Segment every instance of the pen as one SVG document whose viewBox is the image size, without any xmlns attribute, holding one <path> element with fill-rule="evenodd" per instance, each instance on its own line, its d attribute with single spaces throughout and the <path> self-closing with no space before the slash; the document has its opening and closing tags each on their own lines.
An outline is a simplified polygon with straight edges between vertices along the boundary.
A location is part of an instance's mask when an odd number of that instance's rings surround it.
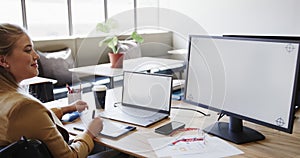
<svg viewBox="0 0 300 158">
<path fill-rule="evenodd" d="M 74 130 L 83 131 L 84 131 L 84 129 L 76 127 L 73 127 Z"/>
<path fill-rule="evenodd" d="M 94 119 L 95 115 L 95 110 L 93 110 L 92 113 L 92 119 Z"/>
</svg>

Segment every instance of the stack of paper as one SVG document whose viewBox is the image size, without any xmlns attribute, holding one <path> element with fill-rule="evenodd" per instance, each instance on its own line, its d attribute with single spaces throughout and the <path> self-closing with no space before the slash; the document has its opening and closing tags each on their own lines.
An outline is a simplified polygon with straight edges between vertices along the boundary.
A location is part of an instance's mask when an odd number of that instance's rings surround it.
<svg viewBox="0 0 300 158">
<path fill-rule="evenodd" d="M 215 137 L 205 136 L 205 140 L 194 139 L 197 141 L 180 141 L 183 140 L 190 140 L 194 138 L 197 138 L 197 135 L 190 135 L 188 136 L 172 137 L 158 138 L 148 139 L 148 140 L 151 145 L 157 156 L 158 157 L 169 157 L 184 158 L 188 157 L 191 158 L 195 157 L 196 158 L 203 157 L 208 158 L 225 157 L 234 155 L 243 154 L 244 153 L 240 150 L 231 145 L 225 141 L 217 137 Z"/>
</svg>

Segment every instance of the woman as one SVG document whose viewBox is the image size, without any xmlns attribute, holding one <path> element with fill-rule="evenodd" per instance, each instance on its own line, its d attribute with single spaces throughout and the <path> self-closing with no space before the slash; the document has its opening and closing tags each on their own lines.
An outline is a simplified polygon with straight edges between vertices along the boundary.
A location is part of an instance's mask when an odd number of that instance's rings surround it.
<svg viewBox="0 0 300 158">
<path fill-rule="evenodd" d="M 0 24 L 0 106 L 0 146 L 6 146 L 18 140 L 23 136 L 30 138 L 39 139 L 45 143 L 53 157 L 65 158 L 80 157 L 86 157 L 90 153 L 94 146 L 93 139 L 102 129 L 102 120 L 97 117 L 90 122 L 86 130 L 75 138 L 71 145 L 68 145 L 68 133 L 62 126 L 59 120 L 65 113 L 75 111 L 83 111 L 88 105 L 82 101 L 78 101 L 72 105 L 62 108 L 57 108 L 53 109 L 53 112 L 44 107 L 38 100 L 33 98 L 27 94 L 22 92 L 18 85 L 21 81 L 38 75 L 38 67 L 37 60 L 39 59 L 39 55 L 34 51 L 32 41 L 26 32 L 21 28 L 15 25 L 9 24 Z"/>
</svg>

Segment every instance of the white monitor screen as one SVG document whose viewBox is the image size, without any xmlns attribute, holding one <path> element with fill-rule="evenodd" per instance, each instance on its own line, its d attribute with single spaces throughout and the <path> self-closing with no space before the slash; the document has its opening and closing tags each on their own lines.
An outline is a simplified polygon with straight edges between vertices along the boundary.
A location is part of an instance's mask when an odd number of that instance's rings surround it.
<svg viewBox="0 0 300 158">
<path fill-rule="evenodd" d="M 216 110 L 221 110 L 244 120 L 247 120 L 291 133 L 293 122 L 295 98 L 298 68 L 299 43 L 276 40 L 256 39 L 195 36 L 191 35 L 190 40 L 187 73 L 185 97 L 185 101 Z"/>
<path fill-rule="evenodd" d="M 155 74 L 150 74 L 134 72 L 124 72 L 123 95 L 122 99 L 122 103 L 126 105 L 131 105 L 138 106 L 144 108 L 148 108 L 166 111 L 169 111 L 171 102 L 172 82 L 172 76 L 167 75 Z"/>
</svg>

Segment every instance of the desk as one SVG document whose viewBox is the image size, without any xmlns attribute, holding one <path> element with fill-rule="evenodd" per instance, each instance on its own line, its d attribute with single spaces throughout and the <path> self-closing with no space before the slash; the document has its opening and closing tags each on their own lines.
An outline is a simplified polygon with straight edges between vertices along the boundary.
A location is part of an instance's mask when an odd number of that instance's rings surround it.
<svg viewBox="0 0 300 158">
<path fill-rule="evenodd" d="M 95 65 L 80 67 L 69 69 L 69 71 L 77 73 L 81 73 L 95 75 L 109 77 L 110 81 L 110 87 L 114 89 L 114 77 L 121 76 L 123 75 L 123 71 L 140 71 L 138 72 L 147 71 L 154 72 L 166 70 L 170 70 L 182 72 L 184 67 L 184 61 L 178 60 L 160 58 L 148 57 L 140 57 L 142 58 L 138 58 L 125 60 L 124 59 L 123 68 L 111 68 L 111 64 L 110 63 Z"/>
<path fill-rule="evenodd" d="M 113 148 L 137 157 L 156 157 L 155 151 L 152 148 L 146 139 L 153 138 L 166 137 L 161 135 L 154 133 L 154 129 L 172 120 L 183 122 L 186 124 L 186 127 L 196 127 L 200 128 L 205 127 L 211 123 L 211 121 L 215 121 L 217 116 L 213 113 L 211 117 L 205 117 L 200 114 L 193 111 L 189 111 L 172 109 L 170 119 L 166 119 L 147 128 L 141 127 L 137 127 L 137 130 L 119 138 L 120 139 L 114 140 L 102 137 L 98 137 L 95 141 L 100 144 Z M 266 140 L 241 145 L 231 144 L 244 152 L 244 154 L 240 155 L 232 156 L 235 157 L 240 157 L 244 158 L 253 157 L 290 157 L 292 158 L 300 156 L 300 110 L 296 114 L 296 118 L 294 124 L 294 130 L 293 134 L 289 134 L 258 125 L 254 124 L 244 121 L 244 125 L 255 129 L 259 131 L 266 136 Z M 120 89 L 116 91 L 108 90 L 106 103 L 106 107 L 112 106 L 112 102 L 119 101 L 121 93 Z M 173 101 L 173 106 L 179 106 L 196 109 L 204 111 L 206 110 L 204 109 L 178 101 Z M 94 101 L 92 93 L 85 93 L 83 96 L 83 100 L 87 102 L 90 105 L 94 105 Z M 73 130 L 74 124 L 82 124 L 78 121 L 71 124 L 67 124 L 66 127 L 70 132 L 74 134 L 78 134 L 79 132 Z M 48 106 L 58 105 L 54 103 L 60 102 L 62 105 L 67 103 L 66 99 L 62 99 L 51 103 L 47 103 Z M 222 120 L 226 121 L 226 116 Z M 95 107 L 91 106 L 92 110 Z"/>
<path fill-rule="evenodd" d="M 186 60 L 188 54 L 188 50 L 186 49 L 178 49 L 176 50 L 172 50 L 168 51 L 168 54 L 170 54 L 172 59 L 185 60 Z"/>
<path fill-rule="evenodd" d="M 53 79 L 41 77 L 36 76 L 36 77 L 31 78 L 23 80 L 20 84 L 21 85 L 27 85 L 40 83 L 47 82 L 51 82 L 52 84 L 56 84 L 57 82 L 58 81 Z"/>
</svg>

